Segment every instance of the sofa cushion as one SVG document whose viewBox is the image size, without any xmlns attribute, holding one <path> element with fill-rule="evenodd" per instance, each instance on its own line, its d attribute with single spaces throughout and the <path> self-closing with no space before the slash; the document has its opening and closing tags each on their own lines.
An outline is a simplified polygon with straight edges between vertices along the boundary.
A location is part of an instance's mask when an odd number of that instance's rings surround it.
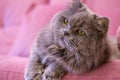
<svg viewBox="0 0 120 80">
<path fill-rule="evenodd" d="M 31 45 L 33 42 L 35 38 L 35 37 L 39 31 L 43 29 L 47 25 L 54 14 L 64 8 L 61 6 L 44 6 L 42 5 L 34 9 L 30 14 L 25 17 L 25 21 L 23 22 L 25 22 L 23 27 L 21 28 L 19 33 L 16 39 L 13 47 L 11 51 L 10 50 L 10 55 L 23 56 L 28 56 L 30 52 L 29 53 Z"/>
<path fill-rule="evenodd" d="M 50 5 L 65 5 L 71 2 L 73 0 L 50 0 Z"/>
<path fill-rule="evenodd" d="M 117 30 L 116 36 L 117 38 L 117 44 L 120 51 L 120 25 Z"/>
<path fill-rule="evenodd" d="M 77 75 L 71 74 L 66 74 L 63 78 L 62 80 L 120 80 L 120 60 L 111 60 L 113 61 L 108 61 L 107 63 L 96 69 L 88 73 L 84 74 Z M 4 56 L 0 56 L 0 80 L 24 80 L 24 71 L 26 66 L 28 62 L 28 59 L 27 58 L 11 57 Z"/>
<path fill-rule="evenodd" d="M 28 64 L 28 59 L 15 57 L 1 56 L 0 57 L 0 80 L 24 80 L 24 69 L 25 69 L 27 62 Z"/>
<path fill-rule="evenodd" d="M 49 0 L 35 0 L 35 2 L 37 5 L 44 4 L 48 4 L 49 2 Z"/>
<path fill-rule="evenodd" d="M 6 9 L 5 7 L 3 22 L 5 27 L 9 27 L 11 25 L 20 25 L 21 24 L 21 20 L 25 14 L 30 5 L 33 3 L 33 0 L 16 0 L 18 1 L 14 0 L 8 0 L 6 4 Z"/>
<path fill-rule="evenodd" d="M 3 20 L 4 12 L 7 1 L 8 0 L 0 0 L 0 27 L 3 27 Z"/>
<path fill-rule="evenodd" d="M 69 4 L 73 1 L 71 0 L 58 0 L 60 1 L 56 0 L 50 0 L 50 5 L 64 5 Z M 89 1 L 90 0 L 79 0 L 84 3 L 85 3 Z M 92 3 L 92 2 L 93 1 L 89 2 Z"/>
<path fill-rule="evenodd" d="M 48 0 L 0 0 L 0 27 L 4 27 L 2 26 L 8 27 L 9 26 L 10 28 L 10 25 L 16 25 L 17 23 L 17 25 L 21 24 L 21 20 L 26 13 L 26 11 L 32 6 L 30 5 L 36 4 L 34 5 L 46 4 L 50 1 Z"/>
<path fill-rule="evenodd" d="M 11 26 L 7 28 L 0 28 L 0 55 L 8 55 L 8 54 L 10 50 L 13 45 L 13 43 L 16 37 L 20 27 L 16 26 Z"/>
</svg>

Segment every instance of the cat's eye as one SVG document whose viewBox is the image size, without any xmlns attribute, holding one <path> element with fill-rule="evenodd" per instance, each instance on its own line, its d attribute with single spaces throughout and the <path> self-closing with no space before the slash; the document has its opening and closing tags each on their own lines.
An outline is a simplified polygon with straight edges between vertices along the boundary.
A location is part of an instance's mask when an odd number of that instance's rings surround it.
<svg viewBox="0 0 120 80">
<path fill-rule="evenodd" d="M 63 23 L 67 25 L 68 23 L 68 19 L 66 18 L 64 18 Z"/>
<path fill-rule="evenodd" d="M 79 30 L 77 31 L 79 35 L 84 35 L 86 33 L 83 31 Z"/>
</svg>

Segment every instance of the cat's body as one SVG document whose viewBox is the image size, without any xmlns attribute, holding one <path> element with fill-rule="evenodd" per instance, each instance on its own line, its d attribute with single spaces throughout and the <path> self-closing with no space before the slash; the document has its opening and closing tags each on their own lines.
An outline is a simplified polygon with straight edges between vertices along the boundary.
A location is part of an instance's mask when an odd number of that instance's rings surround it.
<svg viewBox="0 0 120 80">
<path fill-rule="evenodd" d="M 66 73 L 64 72 L 69 72 L 75 74 L 79 74 L 90 71 L 90 70 L 94 69 L 105 62 L 106 62 L 110 55 L 109 52 L 109 47 L 106 38 L 108 27 L 109 22 L 107 18 L 103 17 L 101 17 L 88 11 L 86 7 L 83 4 L 79 3 L 79 0 L 73 0 L 72 6 L 69 8 L 61 12 L 60 12 L 55 16 L 53 18 L 48 27 L 39 34 L 36 39 L 33 45 L 31 52 L 30 61 L 27 68 L 25 75 L 25 80 L 61 80 L 61 77 Z"/>
</svg>

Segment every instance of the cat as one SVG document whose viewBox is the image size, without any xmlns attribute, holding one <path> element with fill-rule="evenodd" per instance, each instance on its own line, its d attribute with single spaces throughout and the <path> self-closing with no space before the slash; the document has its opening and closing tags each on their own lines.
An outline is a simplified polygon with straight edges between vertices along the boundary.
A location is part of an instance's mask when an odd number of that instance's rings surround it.
<svg viewBox="0 0 120 80">
<path fill-rule="evenodd" d="M 50 23 L 46 29 L 39 33 L 33 44 L 31 51 L 30 60 L 25 72 L 25 80 L 61 80 L 65 73 L 80 74 L 88 72 L 98 67 L 104 63 L 109 59 L 110 55 L 110 50 L 109 45 L 107 42 L 107 34 L 109 26 L 109 19 L 105 17 L 100 16 L 91 12 L 84 4 L 79 1 L 81 0 L 73 0 L 71 4 L 68 8 L 57 13 L 52 19 Z"/>
</svg>

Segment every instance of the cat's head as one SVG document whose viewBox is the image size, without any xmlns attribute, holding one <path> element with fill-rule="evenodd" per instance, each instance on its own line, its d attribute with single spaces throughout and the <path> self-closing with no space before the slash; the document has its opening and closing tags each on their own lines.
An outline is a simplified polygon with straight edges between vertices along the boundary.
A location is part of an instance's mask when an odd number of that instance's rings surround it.
<svg viewBox="0 0 120 80">
<path fill-rule="evenodd" d="M 96 37 L 96 39 L 100 39 L 101 38 L 106 37 L 108 29 L 109 20 L 105 17 L 102 17 L 92 12 L 83 4 L 78 0 L 73 0 L 72 4 L 66 9 L 60 12 L 54 16 L 51 23 L 52 23 L 52 27 L 53 25 L 56 32 L 58 30 L 60 31 L 61 29 L 61 34 L 63 34 L 62 31 L 64 31 L 64 34 L 68 34 L 66 35 L 61 35 L 61 37 L 63 36 L 67 36 L 71 35 L 71 37 L 74 36 L 80 37 L 85 36 L 90 38 L 92 36 Z"/>
<path fill-rule="evenodd" d="M 94 63 L 93 61 L 94 65 L 98 65 L 100 59 L 103 54 L 105 47 L 105 40 L 107 33 L 108 29 L 109 21 L 106 17 L 102 17 L 92 12 L 83 4 L 78 0 L 73 0 L 72 4 L 67 9 L 60 12 L 56 15 L 55 16 L 52 20 L 52 24 L 55 38 L 56 42 L 63 47 L 69 51 L 66 53 L 70 53 L 72 54 L 67 54 L 67 58 L 62 62 L 66 62 L 63 64 L 67 66 L 70 65 L 69 68 L 69 69 L 79 71 L 77 72 L 81 71 L 78 69 L 80 68 L 76 69 L 78 65 L 82 64 L 83 62 L 81 61 L 84 61 L 85 64 L 90 64 L 86 62 L 85 63 L 84 57 L 93 55 L 98 57 L 94 58 L 92 58 L 96 60 L 96 63 Z M 92 65 L 89 65 L 89 70 L 92 66 Z M 88 67 L 83 66 L 87 69 Z M 87 59 L 89 60 L 89 56 Z M 69 58 L 70 58 L 72 59 L 69 60 Z M 91 64 L 92 64 L 92 62 L 90 63 Z M 68 61 L 67 59 L 68 58 Z"/>
</svg>

